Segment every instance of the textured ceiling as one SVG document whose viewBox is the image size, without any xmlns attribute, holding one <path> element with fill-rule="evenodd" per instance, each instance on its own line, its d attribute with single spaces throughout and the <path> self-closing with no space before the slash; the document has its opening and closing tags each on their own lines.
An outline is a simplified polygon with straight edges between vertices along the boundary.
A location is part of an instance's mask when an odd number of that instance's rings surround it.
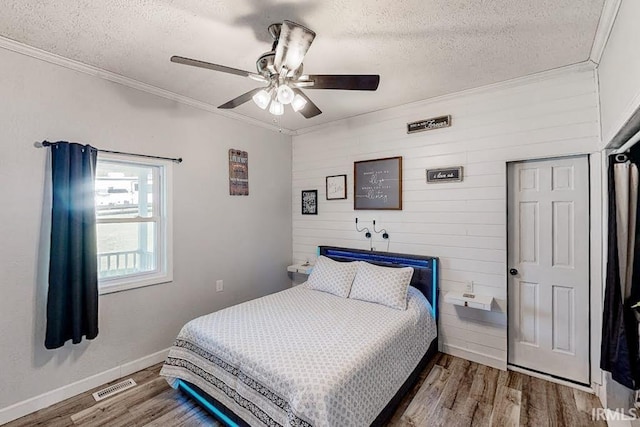
<svg viewBox="0 0 640 427">
<path fill-rule="evenodd" d="M 347 117 L 526 75 L 588 60 L 604 0 L 395 0 L 391 1 L 343 0 L 301 1 L 251 0 L 2 0 L 0 35 L 16 41 L 217 106 L 259 85 L 251 79 L 170 63 L 171 55 L 184 56 L 255 72 L 255 60 L 272 46 L 267 25 L 288 19 L 311 28 L 317 36 L 304 61 L 305 72 L 315 74 L 380 74 L 381 82 L 377 92 L 306 90 L 307 94 L 324 113 L 312 119 L 305 119 L 288 107 L 277 125 L 287 129 L 295 130 Z M 249 102 L 232 111 L 268 123 L 273 123 L 274 117 Z"/>
</svg>

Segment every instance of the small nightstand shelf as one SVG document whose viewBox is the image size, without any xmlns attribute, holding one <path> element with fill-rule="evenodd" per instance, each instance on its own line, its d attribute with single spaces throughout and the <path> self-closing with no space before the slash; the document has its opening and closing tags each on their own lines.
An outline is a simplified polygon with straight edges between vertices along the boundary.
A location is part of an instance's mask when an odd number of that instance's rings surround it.
<svg viewBox="0 0 640 427">
<path fill-rule="evenodd" d="M 477 309 L 488 311 L 491 311 L 493 301 L 493 297 L 474 294 L 470 293 L 454 292 L 448 292 L 445 294 L 444 301 L 447 303 Z"/>
<path fill-rule="evenodd" d="M 300 263 L 302 264 L 296 264 L 288 266 L 287 269 L 288 272 L 303 274 L 308 275 L 310 274 L 314 266 L 313 264 L 304 264 Z"/>
</svg>

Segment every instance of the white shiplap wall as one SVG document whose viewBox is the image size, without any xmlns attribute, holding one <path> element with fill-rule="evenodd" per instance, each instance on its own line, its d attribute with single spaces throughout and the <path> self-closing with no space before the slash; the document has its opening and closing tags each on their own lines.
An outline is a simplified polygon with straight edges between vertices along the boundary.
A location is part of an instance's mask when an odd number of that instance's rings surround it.
<svg viewBox="0 0 640 427">
<path fill-rule="evenodd" d="M 301 132 L 293 138 L 293 253 L 295 261 L 314 260 L 318 244 L 369 249 L 369 243 L 362 233 L 355 232 L 355 218 L 359 217 L 359 225 L 372 227 L 372 220 L 390 233 L 389 251 L 436 256 L 441 258 L 440 349 L 491 366 L 506 367 L 507 336 L 506 293 L 506 165 L 508 161 L 597 152 L 599 140 L 598 103 L 594 68 L 587 63 L 483 88 L 376 112 Z M 353 211 L 353 161 L 403 155 L 403 211 Z M 466 281 L 473 281 L 475 293 L 495 296 L 494 312 L 482 312 L 462 307 L 454 307 L 442 302 L 443 293 L 450 290 L 464 290 Z M 464 165 L 464 181 L 460 183 L 426 184 L 424 169 Z M 405 123 L 445 114 L 452 114 L 453 127 L 408 135 Z M 325 176 L 348 174 L 348 200 L 325 200 Z M 300 212 L 300 190 L 317 189 L 319 196 L 319 212 L 317 216 L 302 216 Z M 373 244 L 376 250 L 387 250 L 387 242 L 374 233 Z M 336 92 L 336 102 L 350 94 Z"/>
</svg>

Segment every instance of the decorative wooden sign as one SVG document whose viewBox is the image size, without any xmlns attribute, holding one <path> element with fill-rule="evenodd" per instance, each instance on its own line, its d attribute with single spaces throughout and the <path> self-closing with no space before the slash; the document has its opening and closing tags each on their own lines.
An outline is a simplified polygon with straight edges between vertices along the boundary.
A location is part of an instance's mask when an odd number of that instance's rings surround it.
<svg viewBox="0 0 640 427">
<path fill-rule="evenodd" d="M 450 114 L 445 116 L 442 116 L 419 121 L 410 123 L 407 123 L 407 133 L 409 134 L 424 131 L 443 128 L 451 126 L 451 118 Z"/>
<path fill-rule="evenodd" d="M 456 167 L 446 168 L 426 170 L 426 177 L 427 183 L 442 182 L 459 182 L 463 180 L 463 166 Z"/>
<path fill-rule="evenodd" d="M 248 178 L 248 153 L 245 151 L 229 149 L 229 195 L 239 195 L 244 196 L 249 195 Z"/>
</svg>

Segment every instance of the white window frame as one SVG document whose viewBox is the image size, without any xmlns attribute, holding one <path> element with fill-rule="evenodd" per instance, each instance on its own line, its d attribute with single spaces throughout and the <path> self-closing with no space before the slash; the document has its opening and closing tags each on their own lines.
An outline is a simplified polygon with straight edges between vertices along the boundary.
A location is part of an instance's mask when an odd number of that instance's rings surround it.
<svg viewBox="0 0 640 427">
<path fill-rule="evenodd" d="M 173 276 L 173 198 L 172 178 L 173 170 L 173 162 L 169 160 L 140 158 L 135 158 L 131 156 L 98 152 L 98 162 L 107 161 L 125 164 L 158 167 L 159 200 L 158 206 L 160 211 L 156 221 L 156 237 L 158 256 L 158 265 L 156 271 L 133 274 L 122 277 L 115 277 L 99 279 L 98 287 L 100 295 L 164 283 L 173 282 Z M 123 222 L 131 222 L 130 220 L 112 219 L 96 219 L 96 224 L 103 224 Z"/>
</svg>

